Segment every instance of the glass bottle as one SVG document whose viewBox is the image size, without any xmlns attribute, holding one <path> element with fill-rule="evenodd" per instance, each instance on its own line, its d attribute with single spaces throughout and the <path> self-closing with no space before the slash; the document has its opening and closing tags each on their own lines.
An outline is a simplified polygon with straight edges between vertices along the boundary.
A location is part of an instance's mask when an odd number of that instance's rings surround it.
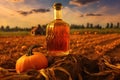
<svg viewBox="0 0 120 80">
<path fill-rule="evenodd" d="M 46 38 L 47 46 L 48 54 L 54 56 L 61 56 L 68 55 L 69 53 L 69 46 L 70 38 L 69 40 L 70 36 L 70 33 L 69 35 L 70 29 L 69 24 L 63 21 L 62 18 L 62 4 L 60 3 L 56 3 L 53 5 L 54 11 L 54 20 L 50 23 L 47 25 L 46 32 Z"/>
</svg>

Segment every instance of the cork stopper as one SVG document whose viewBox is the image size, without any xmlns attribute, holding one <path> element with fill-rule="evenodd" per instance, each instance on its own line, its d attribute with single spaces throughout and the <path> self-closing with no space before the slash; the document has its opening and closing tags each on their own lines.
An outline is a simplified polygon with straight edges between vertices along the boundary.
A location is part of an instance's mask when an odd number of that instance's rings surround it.
<svg viewBox="0 0 120 80">
<path fill-rule="evenodd" d="M 62 8 L 62 4 L 60 3 L 54 3 L 53 8 L 57 10 L 60 10 Z"/>
</svg>

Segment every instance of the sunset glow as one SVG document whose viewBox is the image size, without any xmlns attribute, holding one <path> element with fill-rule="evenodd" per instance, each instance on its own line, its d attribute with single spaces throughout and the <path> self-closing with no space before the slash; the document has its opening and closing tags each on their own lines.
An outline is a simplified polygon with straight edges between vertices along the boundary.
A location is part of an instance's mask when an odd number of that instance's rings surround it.
<svg viewBox="0 0 120 80">
<path fill-rule="evenodd" d="M 53 20 L 53 13 L 52 4 L 55 2 L 60 2 L 62 3 L 64 7 L 63 8 L 63 20 L 64 20 L 70 24 L 84 24 L 84 25 L 89 22 L 95 24 L 99 24 L 104 25 L 108 22 L 112 22 L 115 24 L 118 22 L 120 22 L 120 9 L 119 11 L 120 4 L 119 6 L 120 0 L 0 0 L 0 25 L 6 26 L 8 25 L 12 27 L 18 26 L 23 27 L 30 27 L 39 24 L 46 24 Z"/>
</svg>

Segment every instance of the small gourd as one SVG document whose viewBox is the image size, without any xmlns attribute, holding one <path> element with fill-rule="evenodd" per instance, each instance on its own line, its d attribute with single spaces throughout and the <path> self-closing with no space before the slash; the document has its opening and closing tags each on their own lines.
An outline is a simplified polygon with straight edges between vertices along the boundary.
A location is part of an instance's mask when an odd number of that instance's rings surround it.
<svg viewBox="0 0 120 80">
<path fill-rule="evenodd" d="M 31 46 L 28 51 L 28 53 L 19 58 L 16 63 L 16 72 L 19 73 L 27 71 L 31 69 L 35 69 L 38 70 L 44 68 L 46 68 L 48 65 L 48 61 L 45 55 L 39 52 L 32 52 L 32 49 L 37 47 L 39 46 L 33 45 L 35 46 Z"/>
</svg>

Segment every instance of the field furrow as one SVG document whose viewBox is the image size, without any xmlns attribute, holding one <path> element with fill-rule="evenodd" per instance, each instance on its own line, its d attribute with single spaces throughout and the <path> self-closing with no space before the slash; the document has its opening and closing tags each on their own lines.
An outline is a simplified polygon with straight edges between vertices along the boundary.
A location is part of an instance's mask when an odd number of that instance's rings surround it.
<svg viewBox="0 0 120 80">
<path fill-rule="evenodd" d="M 89 58 L 94 59 L 95 59 L 100 56 L 106 54 L 116 56 L 114 55 L 119 55 L 120 57 L 120 35 L 118 34 L 90 34 L 86 35 L 71 35 L 70 38 L 70 53 L 73 54 L 79 54 L 84 55 Z M 25 54 L 27 50 L 30 46 L 36 44 L 41 45 L 43 46 L 36 49 L 34 49 L 34 51 L 38 51 L 44 53 L 42 54 L 46 54 L 47 50 L 46 47 L 46 43 L 45 36 L 12 36 L 10 37 L 0 37 L 0 66 L 2 67 L 9 68 L 7 67 L 14 68 L 15 64 L 15 61 L 21 56 Z"/>
</svg>

